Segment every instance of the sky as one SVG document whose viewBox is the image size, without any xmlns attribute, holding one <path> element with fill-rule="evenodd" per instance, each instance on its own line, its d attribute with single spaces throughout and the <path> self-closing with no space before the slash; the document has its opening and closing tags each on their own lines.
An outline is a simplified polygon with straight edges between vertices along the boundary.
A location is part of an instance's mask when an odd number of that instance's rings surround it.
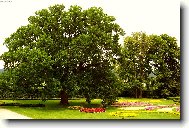
<svg viewBox="0 0 189 128">
<path fill-rule="evenodd" d="M 94 6 L 103 8 L 104 12 L 116 18 L 116 22 L 123 28 L 126 34 L 125 36 L 129 36 L 133 32 L 141 32 L 139 31 L 145 32 L 148 34 L 156 34 L 158 35 L 163 34 L 167 34 L 174 37 L 178 40 L 178 44 L 180 47 L 180 0 L 1 0 L 0 3 L 0 55 L 9 50 L 3 44 L 4 40 L 17 30 L 20 26 L 24 26 L 28 24 L 28 17 L 34 14 L 37 10 L 42 10 L 40 9 L 47 8 L 55 4 L 64 4 L 67 9 L 72 5 L 78 5 L 85 9 L 89 8 Z M 3 68 L 3 61 L 0 61 L 0 69 Z"/>
</svg>

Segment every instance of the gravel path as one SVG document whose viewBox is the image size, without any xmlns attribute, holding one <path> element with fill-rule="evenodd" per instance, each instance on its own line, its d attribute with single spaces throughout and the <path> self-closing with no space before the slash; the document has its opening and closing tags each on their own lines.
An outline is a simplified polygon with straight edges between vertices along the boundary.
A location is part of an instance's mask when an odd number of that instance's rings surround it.
<svg viewBox="0 0 189 128">
<path fill-rule="evenodd" d="M 6 109 L 0 108 L 0 119 L 30 119 L 32 118 L 27 117 L 17 113 L 11 111 Z"/>
</svg>

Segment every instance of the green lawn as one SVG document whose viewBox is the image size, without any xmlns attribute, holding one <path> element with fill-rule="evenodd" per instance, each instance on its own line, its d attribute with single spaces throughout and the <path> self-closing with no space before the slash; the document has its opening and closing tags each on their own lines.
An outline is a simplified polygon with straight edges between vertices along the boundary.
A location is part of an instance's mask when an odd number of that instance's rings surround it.
<svg viewBox="0 0 189 128">
<path fill-rule="evenodd" d="M 130 112 L 127 110 L 121 110 L 116 107 L 112 107 L 110 106 L 106 108 L 106 112 L 100 113 L 89 113 L 81 112 L 78 110 L 74 110 L 67 107 L 62 107 L 64 106 L 59 105 L 59 100 L 49 100 L 45 102 L 38 100 L 14 100 L 16 101 L 8 100 L 1 100 L 2 102 L 9 103 L 14 102 L 12 103 L 32 104 L 37 104 L 41 103 L 46 105 L 46 107 L 28 107 L 8 106 L 0 106 L 0 107 L 5 108 L 23 115 L 30 117 L 34 119 L 123 119 L 123 117 L 116 116 L 112 116 L 110 113 L 119 111 L 126 112 Z M 180 119 L 180 115 L 177 115 L 173 113 L 165 113 L 151 112 L 147 113 L 143 111 L 132 111 L 134 110 L 130 111 L 138 115 L 134 117 L 124 117 L 124 119 Z M 147 102 L 153 103 L 153 105 L 168 105 L 173 104 L 175 103 L 171 100 L 157 99 L 147 99 L 145 98 L 141 99 L 121 98 L 117 101 L 122 102 L 128 101 L 130 102 L 134 102 L 138 101 Z M 101 100 L 98 99 L 92 100 L 92 105 L 89 106 L 85 101 L 85 99 L 82 99 L 78 100 L 69 100 L 70 106 L 74 106 L 93 107 L 99 107 L 100 105 Z"/>
</svg>

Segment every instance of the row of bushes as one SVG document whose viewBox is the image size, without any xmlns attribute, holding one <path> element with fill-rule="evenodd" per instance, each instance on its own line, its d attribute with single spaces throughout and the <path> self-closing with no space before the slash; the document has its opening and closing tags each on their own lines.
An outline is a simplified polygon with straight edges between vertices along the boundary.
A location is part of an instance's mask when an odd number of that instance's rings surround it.
<svg viewBox="0 0 189 128">
<path fill-rule="evenodd" d="M 13 106 L 26 107 L 45 107 L 45 105 L 43 104 L 28 104 L 14 103 L 8 103 L 2 102 L 4 103 L 0 103 L 0 106 Z"/>
</svg>

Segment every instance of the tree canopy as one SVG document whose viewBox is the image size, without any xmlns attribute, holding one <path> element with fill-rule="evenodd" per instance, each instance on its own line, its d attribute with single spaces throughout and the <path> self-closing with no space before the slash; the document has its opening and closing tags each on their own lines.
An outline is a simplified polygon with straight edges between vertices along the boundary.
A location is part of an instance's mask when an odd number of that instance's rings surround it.
<svg viewBox="0 0 189 128">
<path fill-rule="evenodd" d="M 149 57 L 151 60 L 152 61 L 151 66 L 153 69 L 153 73 L 156 77 L 154 83 L 155 81 L 154 87 L 155 85 L 157 89 L 155 90 L 153 95 L 157 95 L 160 97 L 176 96 L 180 95 L 180 47 L 178 46 L 176 38 L 170 36 L 166 34 L 163 34 L 159 36 L 155 35 L 152 35 L 150 36 L 151 40 L 151 46 L 149 52 Z"/>
<path fill-rule="evenodd" d="M 18 95 L 26 94 L 30 95 L 39 94 L 44 99 L 51 97 L 60 91 L 62 104 L 68 104 L 68 96 L 72 96 L 79 93 L 86 98 L 89 103 L 92 98 L 98 97 L 102 98 L 104 102 L 109 102 L 109 99 L 114 99 L 116 95 L 119 91 L 121 86 L 117 80 L 118 76 L 113 73 L 114 65 L 121 54 L 121 47 L 118 42 L 119 36 L 125 33 L 115 21 L 116 20 L 113 16 L 109 16 L 103 12 L 102 8 L 92 7 L 85 10 L 78 6 L 72 6 L 66 11 L 64 5 L 55 5 L 48 8 L 36 12 L 35 15 L 28 18 L 29 22 L 28 26 L 22 26 L 8 38 L 7 37 L 4 43 L 9 50 L 2 55 L 1 57 L 5 64 L 5 71 L 14 72 L 12 86 L 16 86 L 20 90 L 24 91 Z"/>
<path fill-rule="evenodd" d="M 156 35 L 148 35 L 142 32 L 134 32 L 131 36 L 127 36 L 124 41 L 124 45 L 122 49 L 123 56 L 122 58 L 122 62 L 120 66 L 120 76 L 124 81 L 128 90 L 135 92 L 136 97 L 142 98 L 142 91 L 145 90 L 149 91 L 152 94 L 148 94 L 148 95 L 160 97 L 174 96 L 178 96 L 180 93 L 180 49 L 177 44 L 177 40 L 173 37 L 166 35 L 168 34 Z"/>
<path fill-rule="evenodd" d="M 161 97 L 176 96 L 180 94 L 180 47 L 178 47 L 176 39 L 166 34 L 158 35 L 148 35 L 142 32 L 135 32 L 130 36 L 125 37 L 123 46 L 118 42 L 120 37 L 124 35 L 124 30 L 115 22 L 116 18 L 103 12 L 103 8 L 92 7 L 85 10 L 78 6 L 72 6 L 66 11 L 64 5 L 55 5 L 48 8 L 37 11 L 34 16 L 28 18 L 29 24 L 21 27 L 7 38 L 4 43 L 7 47 L 9 51 L 0 56 L 5 63 L 4 67 L 5 71 L 0 76 L 0 91 L 3 97 L 9 96 L 14 99 L 19 98 L 40 98 L 44 100 L 54 97 L 61 97 L 60 103 L 65 105 L 69 104 L 67 98 L 77 96 L 84 97 L 89 104 L 93 98 L 101 98 L 103 105 L 109 104 L 113 102 L 123 89 L 135 93 L 135 97 L 142 98 L 144 90 L 148 92 L 148 96 L 157 97 Z"/>
</svg>

